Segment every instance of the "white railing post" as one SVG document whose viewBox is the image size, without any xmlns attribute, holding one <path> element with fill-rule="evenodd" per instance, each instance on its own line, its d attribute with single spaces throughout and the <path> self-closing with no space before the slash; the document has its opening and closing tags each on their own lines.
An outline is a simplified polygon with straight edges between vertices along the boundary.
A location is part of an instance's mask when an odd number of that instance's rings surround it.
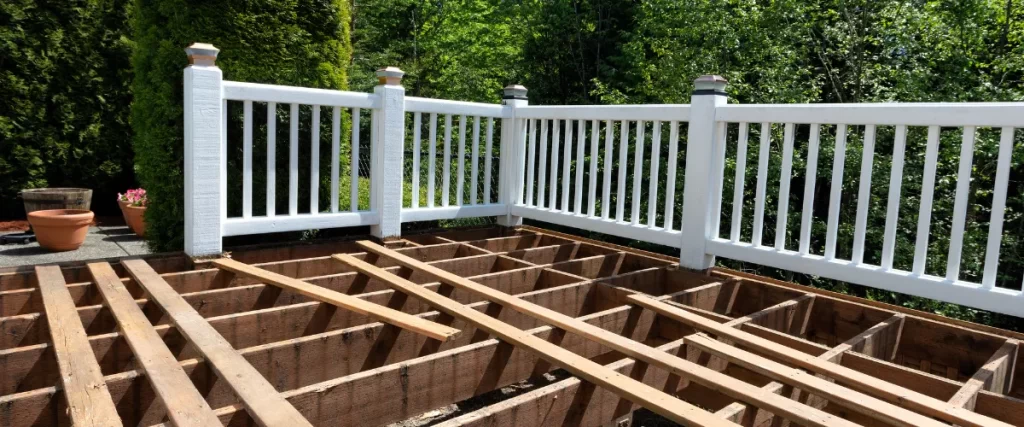
<svg viewBox="0 0 1024 427">
<path fill-rule="evenodd" d="M 523 173 L 525 169 L 525 142 L 526 132 L 525 125 L 526 121 L 517 119 L 515 113 L 516 107 L 528 106 L 527 89 L 520 85 L 510 85 L 504 88 L 503 99 L 503 105 L 510 107 L 512 111 L 511 118 L 502 119 L 500 150 L 499 179 L 499 202 L 509 207 L 515 204 L 521 204 L 523 197 Z M 509 214 L 497 217 L 497 224 L 508 227 L 514 227 L 522 225 L 522 217 Z"/>
<path fill-rule="evenodd" d="M 373 134 L 371 153 L 371 210 L 377 213 L 379 219 L 378 224 L 371 226 L 371 233 L 380 239 L 398 237 L 401 233 L 401 218 L 403 187 L 403 167 L 405 120 L 405 90 L 401 83 L 404 72 L 395 67 L 388 67 L 377 71 L 379 83 L 374 90 L 380 101 L 380 109 L 375 112 L 372 125 L 374 129 Z"/>
<path fill-rule="evenodd" d="M 222 253 L 222 224 L 226 214 L 224 201 L 226 196 L 225 189 L 223 138 L 224 120 L 222 89 L 222 71 L 214 64 L 219 50 L 210 44 L 195 43 L 185 49 L 190 65 L 184 69 L 184 218 L 185 222 L 184 249 L 187 254 L 194 257 Z"/>
<path fill-rule="evenodd" d="M 682 236 L 679 266 L 696 270 L 702 270 L 712 267 L 714 263 L 714 257 L 707 254 L 705 247 L 706 241 L 712 236 L 713 228 L 719 222 L 712 217 L 714 211 L 713 206 L 720 200 L 714 200 L 714 190 L 716 183 L 720 188 L 722 177 L 722 157 L 724 150 L 717 149 L 716 144 L 724 144 L 724 139 L 719 138 L 720 129 L 715 120 L 716 107 L 727 104 L 726 91 L 727 81 L 719 75 L 704 75 L 695 80 L 694 92 L 691 97 L 689 129 L 686 150 L 684 193 L 682 213 Z"/>
</svg>

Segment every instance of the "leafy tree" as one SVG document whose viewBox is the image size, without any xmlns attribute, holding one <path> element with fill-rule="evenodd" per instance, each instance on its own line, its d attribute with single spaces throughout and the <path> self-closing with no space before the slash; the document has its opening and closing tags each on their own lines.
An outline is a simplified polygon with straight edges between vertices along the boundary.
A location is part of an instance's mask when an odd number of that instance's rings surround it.
<svg viewBox="0 0 1024 427">
<path fill-rule="evenodd" d="M 113 194 L 129 187 L 134 180 L 127 106 L 131 101 L 130 83 L 133 74 L 129 64 L 132 45 L 127 24 L 128 2 L 124 0 L 13 0 L 0 3 L 0 201 L 0 218 L 23 218 L 24 212 L 15 195 L 23 188 L 75 186 L 95 189 L 93 209 L 102 213 L 116 210 Z"/>
<path fill-rule="evenodd" d="M 151 203 L 146 215 L 148 226 L 147 239 L 156 250 L 179 249 L 183 242 L 183 104 L 182 72 L 187 63 L 183 48 L 196 41 L 210 42 L 222 50 L 216 62 L 228 80 L 340 89 L 347 87 L 346 72 L 350 54 L 348 31 L 348 2 L 343 0 L 321 1 L 264 0 L 259 2 L 168 0 L 135 0 L 132 18 L 136 46 L 132 60 L 135 72 L 132 123 L 135 133 L 136 163 L 140 181 L 147 189 Z M 240 180 L 231 177 L 240 176 L 239 133 L 229 134 L 229 194 L 240 196 Z M 240 109 L 233 105 L 229 110 L 229 129 L 239 129 Z M 229 211 L 240 210 L 238 197 L 229 201 Z M 307 106 L 302 112 L 308 124 L 309 111 Z M 303 127 L 304 141 L 308 141 L 308 128 Z M 287 106 L 279 106 L 279 115 L 287 111 Z M 286 158 L 286 150 L 278 150 L 278 154 Z M 279 131 L 287 132 L 287 126 L 278 126 Z M 286 141 L 288 137 L 281 135 L 278 140 Z M 278 185 L 288 185 L 283 179 Z"/>
</svg>

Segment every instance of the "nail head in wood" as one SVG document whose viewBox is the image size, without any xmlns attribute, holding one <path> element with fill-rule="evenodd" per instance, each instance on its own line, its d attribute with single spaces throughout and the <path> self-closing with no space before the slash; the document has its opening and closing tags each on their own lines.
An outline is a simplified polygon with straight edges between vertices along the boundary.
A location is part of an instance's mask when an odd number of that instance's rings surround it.
<svg viewBox="0 0 1024 427">
<path fill-rule="evenodd" d="M 401 80 L 405 73 L 397 67 L 389 67 L 391 66 L 377 70 L 376 74 L 380 85 L 401 85 Z"/>
<path fill-rule="evenodd" d="M 211 44 L 205 43 L 194 43 L 185 49 L 190 65 L 207 66 L 215 66 L 215 63 L 219 50 Z"/>
</svg>

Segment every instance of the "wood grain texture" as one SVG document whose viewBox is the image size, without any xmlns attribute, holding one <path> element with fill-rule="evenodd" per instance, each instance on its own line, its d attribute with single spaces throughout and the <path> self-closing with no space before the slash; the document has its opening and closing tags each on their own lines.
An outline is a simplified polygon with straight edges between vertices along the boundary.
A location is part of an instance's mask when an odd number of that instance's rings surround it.
<svg viewBox="0 0 1024 427">
<path fill-rule="evenodd" d="M 825 361 L 810 355 L 733 328 L 729 328 L 679 307 L 663 303 L 648 297 L 633 294 L 627 298 L 631 303 L 649 309 L 690 326 L 749 347 L 756 348 L 760 352 L 784 362 L 831 378 L 853 389 L 875 396 L 884 400 L 941 420 L 966 426 L 1005 426 L 1009 425 L 908 389 L 837 364 Z"/>
<path fill-rule="evenodd" d="M 773 393 L 768 393 L 753 385 L 670 354 L 654 351 L 651 347 L 633 340 L 587 324 L 571 317 L 482 285 L 369 242 L 362 241 L 358 244 L 368 251 L 390 259 L 405 267 L 430 275 L 443 283 L 478 294 L 489 300 L 605 345 L 630 357 L 647 362 L 734 398 L 749 402 L 771 410 L 804 425 L 832 426 L 839 425 L 854 425 L 840 418 L 812 409 Z M 649 406 L 643 405 L 649 409 L 656 410 Z"/>
<path fill-rule="evenodd" d="M 202 395 L 194 385 L 132 297 L 124 287 L 108 262 L 88 263 L 88 268 L 93 276 L 94 282 L 116 319 L 121 331 L 136 357 L 136 361 L 146 373 L 154 390 L 166 407 L 171 422 L 177 426 L 220 426 L 220 422 Z"/>
<path fill-rule="evenodd" d="M 620 395 L 676 422 L 695 425 L 722 425 L 723 421 L 705 411 L 590 360 L 528 333 L 415 284 L 348 255 L 342 254 L 335 258 L 372 277 L 389 282 L 395 289 L 422 299 L 443 312 L 472 324 L 519 348 L 526 349 L 588 381 L 614 391 Z M 385 252 L 384 256 L 402 255 Z M 374 244 L 375 248 L 385 249 Z"/>
<path fill-rule="evenodd" d="M 250 364 L 187 302 L 176 292 L 143 260 L 135 259 L 121 262 L 129 274 L 167 314 L 177 328 L 199 352 L 220 378 L 228 383 L 254 420 L 262 426 L 281 426 L 298 427 L 311 425 L 292 405 L 288 403 L 266 379 Z"/>
<path fill-rule="evenodd" d="M 907 426 L 945 426 L 946 424 L 870 396 L 856 392 L 798 369 L 793 368 L 715 340 L 703 334 L 697 334 L 686 341 L 689 344 L 777 381 L 814 393 L 835 403 L 866 415 L 871 418 L 890 425 Z"/>
<path fill-rule="evenodd" d="M 238 274 L 249 276 L 293 292 L 301 294 L 316 300 L 372 317 L 380 321 L 445 342 L 458 334 L 459 330 L 432 322 L 383 306 L 375 304 L 338 292 L 304 282 L 299 280 L 226 258 L 221 258 L 212 263 L 217 267 Z"/>
<path fill-rule="evenodd" d="M 72 422 L 78 426 L 109 426 L 122 424 L 98 363 L 88 341 L 87 335 L 68 290 L 60 268 L 56 266 L 35 267 L 39 289 L 45 308 L 54 353 L 60 372 L 61 382 Z"/>
</svg>

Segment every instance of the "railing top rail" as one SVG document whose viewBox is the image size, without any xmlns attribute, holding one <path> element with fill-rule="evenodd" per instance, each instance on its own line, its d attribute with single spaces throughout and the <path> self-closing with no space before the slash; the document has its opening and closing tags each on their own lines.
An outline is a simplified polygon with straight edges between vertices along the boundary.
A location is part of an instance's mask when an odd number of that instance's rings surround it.
<svg viewBox="0 0 1024 427">
<path fill-rule="evenodd" d="M 733 104 L 717 107 L 716 112 L 716 120 L 722 122 L 755 122 L 841 124 L 864 125 L 960 126 L 1024 127 L 1024 103 L 1016 102 L 1004 103 L 880 103 L 858 104 L 791 104 L 787 105 L 767 104 Z"/>
<path fill-rule="evenodd" d="M 510 107 L 496 104 L 447 100 L 417 97 L 410 96 L 405 98 L 405 108 L 407 112 L 446 114 L 490 117 L 499 118 L 512 118 L 512 111 Z"/>
<path fill-rule="evenodd" d="M 290 86 L 224 81 L 223 86 L 223 95 L 226 100 L 289 103 L 313 105 L 338 106 L 356 108 L 379 108 L 379 101 L 377 96 L 373 94 L 345 91 Z"/>
<path fill-rule="evenodd" d="M 690 114 L 690 104 L 652 104 L 650 105 L 577 105 L 555 106 L 524 106 L 516 109 L 516 118 L 527 119 L 554 119 L 577 120 L 618 120 L 669 121 L 688 121 Z"/>
</svg>

